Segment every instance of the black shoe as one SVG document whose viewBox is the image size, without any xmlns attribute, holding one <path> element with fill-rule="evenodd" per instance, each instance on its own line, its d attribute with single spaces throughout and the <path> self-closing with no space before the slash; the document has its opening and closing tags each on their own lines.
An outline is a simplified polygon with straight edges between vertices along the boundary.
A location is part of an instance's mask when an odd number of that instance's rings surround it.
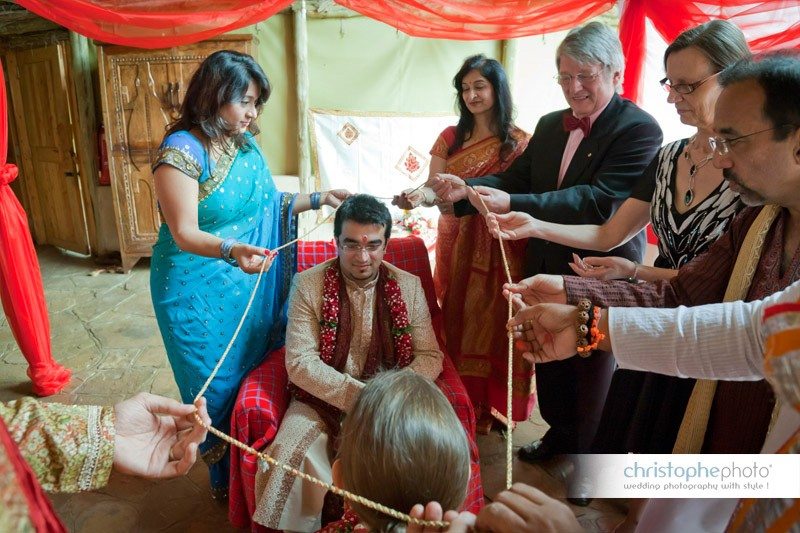
<svg viewBox="0 0 800 533">
<path fill-rule="evenodd" d="M 561 452 L 556 451 L 547 441 L 540 439 L 521 447 L 518 451 L 518 456 L 522 461 L 531 462 L 536 462 L 549 459 Z"/>
</svg>

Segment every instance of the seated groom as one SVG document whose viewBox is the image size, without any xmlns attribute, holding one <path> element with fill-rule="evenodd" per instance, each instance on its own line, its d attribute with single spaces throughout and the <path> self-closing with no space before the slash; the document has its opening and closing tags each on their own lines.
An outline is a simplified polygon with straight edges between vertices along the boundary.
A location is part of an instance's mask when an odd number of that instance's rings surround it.
<svg viewBox="0 0 800 533">
<path fill-rule="evenodd" d="M 442 370 L 443 357 L 432 326 L 426 298 L 419 278 L 382 261 L 393 223 L 386 206 L 371 196 L 361 194 L 349 197 L 339 207 L 334 220 L 334 233 L 339 256 L 296 275 L 289 305 L 285 356 L 292 397 L 275 439 L 266 451 L 278 460 L 324 480 L 331 482 L 331 456 L 342 416 L 349 411 L 364 386 L 364 381 L 384 369 L 406 366 L 434 381 Z M 295 531 L 316 531 L 320 526 L 325 490 L 274 468 L 256 474 L 256 510 L 252 520 L 270 528 Z"/>
</svg>

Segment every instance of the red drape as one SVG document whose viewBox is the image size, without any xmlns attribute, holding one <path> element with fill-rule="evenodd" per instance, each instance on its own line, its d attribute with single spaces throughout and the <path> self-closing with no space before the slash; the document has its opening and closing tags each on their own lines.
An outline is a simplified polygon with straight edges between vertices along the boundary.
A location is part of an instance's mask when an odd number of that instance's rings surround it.
<svg viewBox="0 0 800 533">
<path fill-rule="evenodd" d="M 261 21 L 292 4 L 289 0 L 16 0 L 25 8 L 74 31 L 101 41 L 143 48 L 160 48 L 190 43 Z M 339 4 L 392 26 L 410 35 L 421 37 L 467 40 L 484 39 L 504 39 L 551 32 L 570 28 L 615 6 L 616 0 L 497 0 L 490 2 L 483 0 L 335 0 Z M 625 0 L 621 18 L 620 33 L 627 64 L 624 95 L 638 102 L 640 95 L 640 81 L 645 50 L 645 19 L 649 20 L 668 43 L 685 29 L 713 18 L 730 19 L 743 29 L 755 52 L 782 47 L 797 47 L 800 43 L 800 0 Z"/>
<path fill-rule="evenodd" d="M 292 0 L 126 0 L 17 0 L 18 4 L 35 13 L 79 33 L 101 41 L 143 48 L 158 48 L 190 43 L 209 38 L 215 35 L 262 21 L 292 4 Z M 566 29 L 608 10 L 617 0 L 495 0 L 491 2 L 484 0 L 336 0 L 339 4 L 392 26 L 412 36 L 463 40 L 500 39 L 538 34 Z"/>
<path fill-rule="evenodd" d="M 0 297 L 9 325 L 20 348 L 29 365 L 28 374 L 32 380 L 34 392 L 41 396 L 51 395 L 60 391 L 69 383 L 71 372 L 54 361 L 51 354 L 50 327 L 37 257 L 31 238 L 26 215 L 9 185 L 17 176 L 17 166 L 6 163 L 7 151 L 7 105 L 5 83 L 2 67 L 0 63 Z"/>
<path fill-rule="evenodd" d="M 66 0 L 17 0 L 17 3 L 30 11 L 80 34 L 105 42 L 141 48 L 163 48 L 196 42 L 262 21 L 292 4 L 292 0 Z"/>
<path fill-rule="evenodd" d="M 620 22 L 620 35 L 626 60 L 624 95 L 631 100 L 638 101 L 641 95 L 640 85 L 645 53 L 645 19 L 649 19 L 658 33 L 669 43 L 683 31 L 713 19 L 727 19 L 736 24 L 742 29 L 753 51 L 758 52 L 779 48 L 796 47 L 800 44 L 800 3 L 796 0 L 714 0 L 692 1 L 656 0 L 626 0 Z"/>
<path fill-rule="evenodd" d="M 340 4 L 371 18 L 379 20 L 412 36 L 461 40 L 496 39 L 506 39 L 564 30 L 605 12 L 616 4 L 616 0 L 548 0 L 532 2 L 527 0 L 495 0 L 491 2 L 480 0 L 335 0 Z"/>
</svg>

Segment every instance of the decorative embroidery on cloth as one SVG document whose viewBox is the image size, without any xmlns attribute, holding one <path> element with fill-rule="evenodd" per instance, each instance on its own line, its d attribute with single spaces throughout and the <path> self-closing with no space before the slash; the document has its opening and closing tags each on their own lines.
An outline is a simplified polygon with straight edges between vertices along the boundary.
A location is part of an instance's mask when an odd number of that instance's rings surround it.
<svg viewBox="0 0 800 533">
<path fill-rule="evenodd" d="M 360 379 L 370 378 L 381 368 L 403 368 L 413 361 L 411 327 L 407 309 L 398 282 L 385 265 L 380 264 L 376 291 L 376 311 L 374 316 L 373 333 L 366 361 Z M 337 370 L 342 370 L 350 352 L 351 318 L 350 303 L 342 281 L 338 258 L 326 269 L 323 280 L 322 317 L 320 321 L 320 359 Z M 297 387 L 291 386 L 294 398 L 311 405 L 325 422 L 334 448 L 340 422 L 343 415 L 340 410 Z"/>
<path fill-rule="evenodd" d="M 18 446 L 21 453 L 44 489 L 48 491 L 73 492 L 100 488 L 107 483 L 111 471 L 113 459 L 114 421 L 113 408 L 93 406 L 70 406 L 58 404 L 41 404 L 28 397 L 0 406 L 0 415 L 5 420 L 9 433 Z"/>
<path fill-rule="evenodd" d="M 395 359 L 399 367 L 407 366 L 413 360 L 413 354 L 411 330 L 407 307 L 403 299 L 399 285 L 396 279 L 385 266 L 381 264 L 380 273 L 383 280 L 383 288 L 385 301 L 390 311 L 391 331 Z M 326 270 L 324 279 L 322 315 L 320 335 L 320 357 L 326 364 L 335 366 L 334 358 L 339 327 L 341 278 L 338 261 L 331 264 Z"/>
<path fill-rule="evenodd" d="M 237 149 L 232 155 L 227 152 L 223 152 L 216 164 L 209 178 L 203 182 L 199 184 L 199 193 L 198 202 L 202 202 L 205 198 L 209 196 L 219 188 L 225 180 L 240 150 Z"/>
<path fill-rule="evenodd" d="M 94 475 L 97 469 L 102 443 L 102 428 L 100 424 L 100 415 L 101 408 L 98 406 L 90 406 L 88 410 L 87 423 L 87 430 L 88 437 L 86 459 L 83 465 L 78 481 L 79 490 L 83 491 L 92 489 Z"/>
<path fill-rule="evenodd" d="M 173 146 L 168 146 L 163 148 L 157 153 L 155 166 L 162 164 L 167 164 L 176 168 L 191 178 L 198 180 L 202 174 L 202 165 L 188 152 L 183 151 Z"/>
</svg>

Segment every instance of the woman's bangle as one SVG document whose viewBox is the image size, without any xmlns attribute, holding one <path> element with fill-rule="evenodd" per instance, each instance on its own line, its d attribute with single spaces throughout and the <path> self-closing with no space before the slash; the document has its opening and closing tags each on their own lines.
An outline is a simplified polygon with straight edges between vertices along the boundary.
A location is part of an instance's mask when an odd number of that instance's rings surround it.
<svg viewBox="0 0 800 533">
<path fill-rule="evenodd" d="M 634 262 L 634 270 L 631 276 L 627 278 L 627 281 L 631 283 L 638 283 L 638 272 L 640 265 L 638 262 Z"/>
<path fill-rule="evenodd" d="M 310 195 L 310 205 L 312 210 L 319 210 L 321 207 L 321 192 L 312 192 Z"/>
<path fill-rule="evenodd" d="M 220 247 L 220 255 L 222 259 L 234 265 L 238 264 L 235 259 L 231 255 L 232 249 L 238 242 L 235 238 L 229 237 L 222 240 Z"/>
</svg>

